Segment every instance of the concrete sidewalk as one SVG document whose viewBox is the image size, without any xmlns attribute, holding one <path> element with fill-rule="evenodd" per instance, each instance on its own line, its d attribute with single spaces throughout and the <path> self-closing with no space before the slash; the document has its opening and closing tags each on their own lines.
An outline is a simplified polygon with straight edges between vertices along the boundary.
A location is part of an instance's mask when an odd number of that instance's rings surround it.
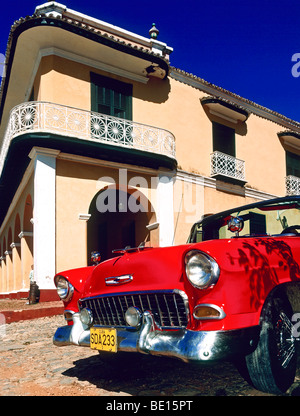
<svg viewBox="0 0 300 416">
<path fill-rule="evenodd" d="M 64 306 L 62 301 L 42 302 L 43 303 L 28 304 L 26 299 L 17 300 L 5 299 L 0 299 L 0 314 L 4 315 L 5 323 L 10 324 L 8 323 L 39 318 L 48 316 L 52 316 L 62 314 L 64 310 Z"/>
</svg>

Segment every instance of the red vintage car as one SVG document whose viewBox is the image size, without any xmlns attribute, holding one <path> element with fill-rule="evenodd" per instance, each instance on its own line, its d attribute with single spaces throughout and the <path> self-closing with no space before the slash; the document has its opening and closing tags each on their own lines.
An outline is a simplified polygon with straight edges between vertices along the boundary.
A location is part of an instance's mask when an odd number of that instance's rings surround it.
<svg viewBox="0 0 300 416">
<path fill-rule="evenodd" d="M 179 358 L 186 362 L 231 359 L 241 368 L 247 380 L 257 389 L 274 394 L 280 394 L 286 391 L 294 381 L 297 363 L 296 343 L 298 336 L 300 301 L 300 196 L 275 199 L 247 205 L 203 218 L 192 227 L 188 242 L 184 245 L 161 248 L 140 247 L 117 250 L 117 256 L 93 266 L 58 273 L 54 278 L 58 293 L 65 304 L 65 315 L 68 325 L 58 328 L 54 336 L 54 343 L 58 346 L 73 344 L 97 349 L 102 353 L 135 352 Z"/>
</svg>

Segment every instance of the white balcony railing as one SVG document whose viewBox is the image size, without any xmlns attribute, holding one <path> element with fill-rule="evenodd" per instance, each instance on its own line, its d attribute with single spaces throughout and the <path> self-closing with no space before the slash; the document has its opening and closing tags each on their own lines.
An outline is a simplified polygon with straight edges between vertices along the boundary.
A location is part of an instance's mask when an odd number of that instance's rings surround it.
<svg viewBox="0 0 300 416">
<path fill-rule="evenodd" d="M 238 180 L 245 182 L 245 162 L 234 157 L 223 153 L 218 151 L 216 151 L 211 154 L 211 176 L 213 177 L 219 175 L 228 177 L 233 179 Z"/>
<path fill-rule="evenodd" d="M 286 184 L 286 191 L 287 195 L 300 195 L 300 178 L 290 175 L 285 178 Z"/>
<path fill-rule="evenodd" d="M 10 113 L 7 127 L 0 154 L 0 176 L 11 140 L 15 137 L 22 134 L 30 132 L 45 132 L 63 135 L 85 140 L 130 148 L 163 155 L 173 158 L 175 158 L 175 138 L 169 131 L 119 118 L 113 117 L 98 113 L 78 109 L 48 102 L 27 102 L 13 108 Z"/>
</svg>

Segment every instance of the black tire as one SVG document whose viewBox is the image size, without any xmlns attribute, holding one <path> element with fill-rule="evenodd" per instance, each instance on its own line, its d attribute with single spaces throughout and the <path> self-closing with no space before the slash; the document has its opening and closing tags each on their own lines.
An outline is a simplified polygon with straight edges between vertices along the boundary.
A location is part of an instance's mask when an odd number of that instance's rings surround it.
<svg viewBox="0 0 300 416">
<path fill-rule="evenodd" d="M 278 395 L 285 393 L 294 381 L 297 365 L 297 354 L 294 337 L 292 335 L 292 325 L 291 318 L 293 313 L 290 304 L 284 295 L 279 297 L 273 297 L 268 300 L 265 305 L 262 312 L 260 338 L 256 349 L 250 354 L 245 357 L 245 362 L 249 380 L 252 385 L 257 389 L 264 392 Z"/>
</svg>

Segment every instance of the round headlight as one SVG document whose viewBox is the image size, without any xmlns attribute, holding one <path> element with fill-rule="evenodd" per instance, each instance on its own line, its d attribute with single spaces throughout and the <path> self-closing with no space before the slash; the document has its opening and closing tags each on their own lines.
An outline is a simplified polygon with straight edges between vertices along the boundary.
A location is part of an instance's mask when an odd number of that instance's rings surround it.
<svg viewBox="0 0 300 416">
<path fill-rule="evenodd" d="M 201 289 L 205 289 L 212 285 L 216 283 L 219 277 L 219 267 L 215 260 L 208 255 L 204 253 L 197 250 L 192 250 L 186 254 L 185 258 L 186 270 L 186 274 L 188 278 L 192 285 L 196 287 Z"/>
<path fill-rule="evenodd" d="M 69 281 L 62 276 L 56 276 L 55 280 L 55 284 L 57 289 L 57 292 L 61 300 L 67 301 L 70 300 L 73 294 L 74 290 L 74 288 Z"/>
</svg>

